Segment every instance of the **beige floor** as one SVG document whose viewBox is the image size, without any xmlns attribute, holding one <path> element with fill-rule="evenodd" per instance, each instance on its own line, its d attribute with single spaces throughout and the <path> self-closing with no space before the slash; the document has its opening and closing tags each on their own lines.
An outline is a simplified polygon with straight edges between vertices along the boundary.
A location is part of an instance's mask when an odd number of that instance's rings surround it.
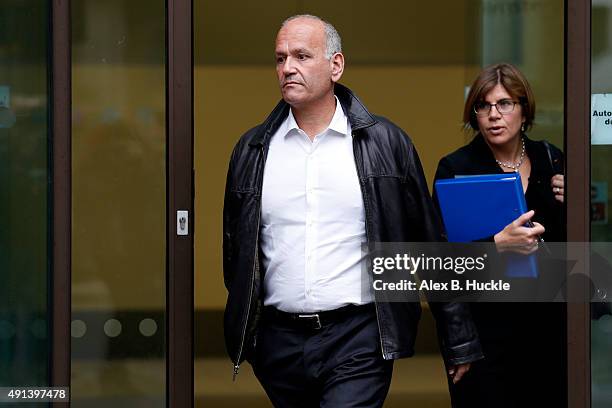
<svg viewBox="0 0 612 408">
<path fill-rule="evenodd" d="M 73 406 L 90 408 L 105 407 L 153 408 L 165 406 L 165 363 L 159 360 L 126 360 L 107 361 L 74 361 L 72 368 L 72 380 L 71 389 L 73 400 Z M 195 399 L 197 408 L 216 408 L 271 407 L 261 387 L 255 378 L 248 363 L 242 365 L 236 381 L 232 383 L 232 366 L 228 359 L 222 358 L 198 359 L 195 363 Z M 392 385 L 385 407 L 420 408 L 446 408 L 450 406 L 442 364 L 438 355 L 426 355 L 418 357 L 396 361 Z"/>
</svg>

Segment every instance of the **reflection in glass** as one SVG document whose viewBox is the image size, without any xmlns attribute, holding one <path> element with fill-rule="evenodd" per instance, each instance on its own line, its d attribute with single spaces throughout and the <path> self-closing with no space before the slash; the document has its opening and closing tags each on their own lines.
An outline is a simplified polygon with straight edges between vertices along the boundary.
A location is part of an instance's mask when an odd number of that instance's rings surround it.
<svg viewBox="0 0 612 408">
<path fill-rule="evenodd" d="M 166 219 L 165 123 L 165 0 L 73 0 L 72 5 L 72 84 L 73 88 L 72 159 L 72 195 L 73 216 L 72 245 L 72 406 L 87 407 L 129 406 L 165 407 L 165 330 L 149 331 L 151 336 L 143 336 L 140 328 L 142 319 L 151 319 L 157 327 L 165 327 Z"/>
<path fill-rule="evenodd" d="M 557 146 L 563 146 L 564 88 L 564 2 L 560 0 L 543 0 L 528 2 L 520 0 L 484 0 L 467 2 L 475 7 L 472 13 L 480 16 L 482 30 L 478 33 L 482 47 L 475 51 L 482 66 L 503 62 L 509 62 L 517 66 L 527 77 L 534 92 L 537 106 L 535 126 L 528 136 L 536 140 L 545 139 Z M 471 83 L 477 72 L 471 74 L 466 83 Z"/>
<path fill-rule="evenodd" d="M 50 136 L 48 132 L 49 125 L 48 64 L 49 17 L 46 3 L 38 0 L 2 1 L 0 9 L 0 279 L 0 386 L 31 385 L 48 385 L 48 335 L 49 311 L 47 307 L 50 270 L 49 247 L 49 164 L 48 160 Z"/>
</svg>

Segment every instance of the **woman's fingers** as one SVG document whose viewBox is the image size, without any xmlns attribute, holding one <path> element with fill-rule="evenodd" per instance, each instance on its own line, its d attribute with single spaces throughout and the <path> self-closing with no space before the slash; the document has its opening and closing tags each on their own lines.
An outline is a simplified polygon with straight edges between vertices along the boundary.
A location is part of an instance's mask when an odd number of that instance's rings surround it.
<svg viewBox="0 0 612 408">
<path fill-rule="evenodd" d="M 554 175 L 551 179 L 551 186 L 553 193 L 555 197 L 558 201 L 563 202 L 564 192 L 564 176 L 560 174 L 556 174 L 558 175 Z"/>
<path fill-rule="evenodd" d="M 551 179 L 551 185 L 552 187 L 556 187 L 563 188 L 564 186 L 564 176 L 560 174 L 556 174 L 558 175 L 554 175 Z"/>
<path fill-rule="evenodd" d="M 529 235 L 532 236 L 537 236 L 542 234 L 546 231 L 545 230 L 544 226 L 539 223 L 535 222 L 533 222 L 534 227 L 530 228 Z"/>
<path fill-rule="evenodd" d="M 514 227 L 521 227 L 525 225 L 533 216 L 535 212 L 531 210 L 519 216 L 513 223 L 512 223 Z"/>
</svg>

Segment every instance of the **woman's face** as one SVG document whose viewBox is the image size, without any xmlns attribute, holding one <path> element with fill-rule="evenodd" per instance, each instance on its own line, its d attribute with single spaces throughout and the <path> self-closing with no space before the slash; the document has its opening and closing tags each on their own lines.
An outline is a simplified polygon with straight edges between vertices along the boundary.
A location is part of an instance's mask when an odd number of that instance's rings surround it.
<svg viewBox="0 0 612 408">
<path fill-rule="evenodd" d="M 511 97 L 504 87 L 500 84 L 498 84 L 484 96 L 484 102 L 491 104 L 498 104 L 502 101 L 506 100 L 517 102 L 514 106 L 512 112 L 503 114 L 500 113 L 496 106 L 492 106 L 487 115 L 477 115 L 477 120 L 480 132 L 485 138 L 490 145 L 498 146 L 502 146 L 515 141 L 519 138 L 522 124 L 525 120 L 521 106 L 518 101 Z"/>
</svg>

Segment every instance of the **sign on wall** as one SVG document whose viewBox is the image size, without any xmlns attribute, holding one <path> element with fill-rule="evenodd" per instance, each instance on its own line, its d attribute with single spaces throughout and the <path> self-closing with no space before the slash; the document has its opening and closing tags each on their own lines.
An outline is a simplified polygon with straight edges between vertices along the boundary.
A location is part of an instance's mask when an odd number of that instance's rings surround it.
<svg viewBox="0 0 612 408">
<path fill-rule="evenodd" d="M 591 107 L 591 145 L 608 145 L 612 144 L 612 94 L 592 94 Z"/>
</svg>

